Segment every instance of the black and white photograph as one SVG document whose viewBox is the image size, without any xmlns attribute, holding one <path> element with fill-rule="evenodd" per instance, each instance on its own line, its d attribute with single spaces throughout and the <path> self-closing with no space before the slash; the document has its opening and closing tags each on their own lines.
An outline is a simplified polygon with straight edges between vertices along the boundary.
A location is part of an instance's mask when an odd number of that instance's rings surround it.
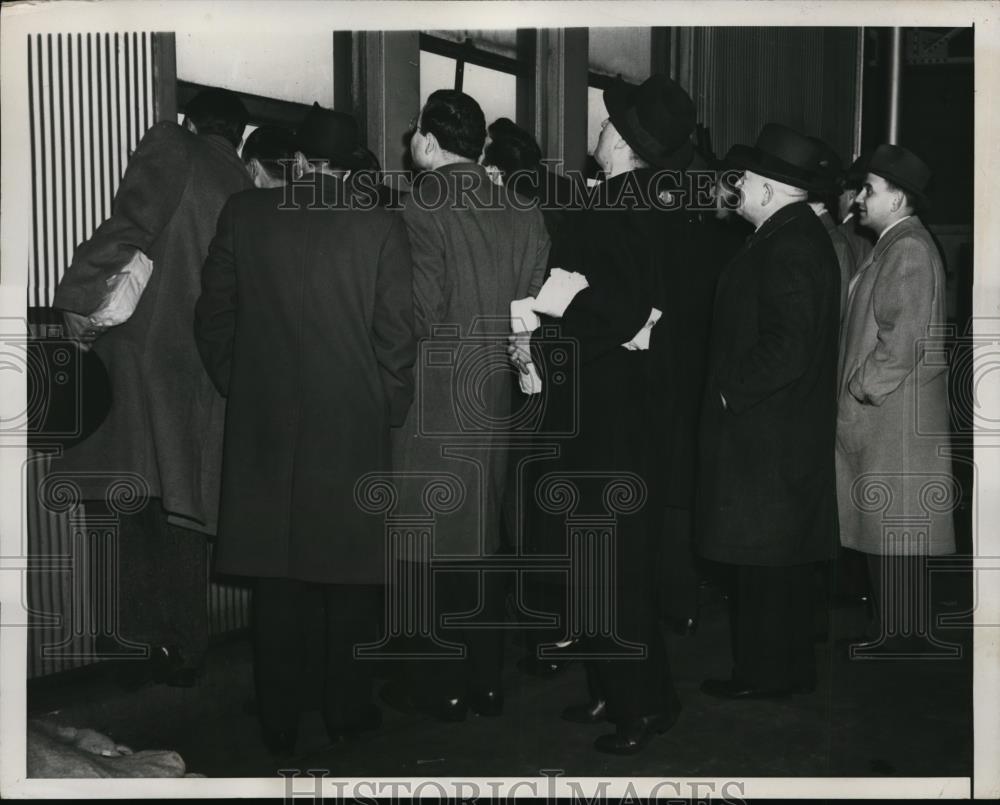
<svg viewBox="0 0 1000 805">
<path fill-rule="evenodd" d="M 247 797 L 332 799 L 564 799 L 577 802 L 783 798 L 983 799 L 1000 796 L 1000 428 L 1000 254 L 992 178 L 1000 167 L 997 92 L 1000 58 L 996 2 L 400 2 L 102 0 L 3 4 L 0 226 L 0 793 L 4 798 Z"/>
</svg>

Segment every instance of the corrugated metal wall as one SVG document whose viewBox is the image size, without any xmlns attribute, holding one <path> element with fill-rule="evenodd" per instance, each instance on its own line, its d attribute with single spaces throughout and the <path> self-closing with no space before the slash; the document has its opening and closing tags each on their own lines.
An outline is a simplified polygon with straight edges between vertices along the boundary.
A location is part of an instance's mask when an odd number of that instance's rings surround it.
<svg viewBox="0 0 1000 805">
<path fill-rule="evenodd" d="M 715 153 L 721 157 L 734 143 L 752 144 L 764 123 L 779 122 L 811 135 L 820 136 L 834 147 L 846 162 L 853 158 L 855 135 L 858 28 L 711 27 L 690 29 L 690 90 L 702 121 L 709 128 Z"/>
<path fill-rule="evenodd" d="M 32 224 L 27 307 L 46 308 L 75 249 L 110 215 L 113 198 L 131 154 L 155 118 L 153 33 L 35 34 L 28 38 L 27 66 L 32 175 Z M 49 459 L 44 453 L 32 451 L 22 479 L 29 552 L 33 567 L 48 567 L 27 573 L 27 602 L 30 612 L 28 677 L 38 677 L 94 663 L 94 639 L 100 630 L 100 613 L 107 604 L 108 580 L 101 551 L 104 533 L 114 524 L 87 522 L 72 506 L 54 505 L 46 482 Z M 207 590 L 211 633 L 222 634 L 247 626 L 249 597 L 247 589 L 212 583 Z"/>
<path fill-rule="evenodd" d="M 111 203 L 129 156 L 154 119 L 152 45 L 149 33 L 107 33 L 99 34 L 54 34 L 29 36 L 27 59 L 34 219 L 29 280 L 29 306 L 47 306 L 76 246 L 88 237 L 110 213 Z"/>
</svg>

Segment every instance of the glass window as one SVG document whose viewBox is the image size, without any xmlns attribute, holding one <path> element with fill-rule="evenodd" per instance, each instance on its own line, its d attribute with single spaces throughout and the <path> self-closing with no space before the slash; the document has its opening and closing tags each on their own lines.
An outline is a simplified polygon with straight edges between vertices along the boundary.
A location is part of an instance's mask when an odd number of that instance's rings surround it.
<svg viewBox="0 0 1000 805">
<path fill-rule="evenodd" d="M 500 117 L 506 117 L 515 121 L 516 113 L 516 79 L 514 75 L 466 63 L 464 70 L 463 91 L 472 97 L 479 103 L 483 110 L 487 126 Z"/>
<path fill-rule="evenodd" d="M 420 106 L 422 107 L 431 93 L 439 89 L 454 89 L 455 80 L 456 60 L 424 51 L 420 52 Z M 414 110 L 415 113 L 420 110 Z"/>
<path fill-rule="evenodd" d="M 603 90 L 593 87 L 588 87 L 588 141 L 587 152 L 592 155 L 596 147 L 603 121 L 607 118 L 607 111 L 603 99 Z"/>
</svg>

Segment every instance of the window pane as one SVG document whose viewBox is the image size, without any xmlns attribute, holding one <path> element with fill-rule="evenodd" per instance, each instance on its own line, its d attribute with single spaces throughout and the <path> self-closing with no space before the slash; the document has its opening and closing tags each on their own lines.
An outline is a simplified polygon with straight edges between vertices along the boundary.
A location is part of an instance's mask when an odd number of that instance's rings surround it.
<svg viewBox="0 0 1000 805">
<path fill-rule="evenodd" d="M 507 117 L 514 121 L 516 114 L 516 76 L 467 63 L 464 70 L 463 91 L 474 98 L 482 106 L 487 126 L 500 117 Z"/>
<path fill-rule="evenodd" d="M 602 124 L 608 115 L 603 99 L 603 90 L 588 86 L 588 154 L 593 154 L 600 134 Z"/>
<path fill-rule="evenodd" d="M 431 93 L 439 89 L 454 89 L 456 61 L 453 59 L 422 51 L 420 55 L 420 106 L 422 107 Z M 415 115 L 419 110 L 414 110 Z"/>
<path fill-rule="evenodd" d="M 602 74 L 614 76 L 621 75 L 624 79 L 633 83 L 639 83 L 649 76 L 651 66 L 651 32 L 649 28 L 590 28 L 589 33 L 589 61 L 591 69 Z"/>
</svg>

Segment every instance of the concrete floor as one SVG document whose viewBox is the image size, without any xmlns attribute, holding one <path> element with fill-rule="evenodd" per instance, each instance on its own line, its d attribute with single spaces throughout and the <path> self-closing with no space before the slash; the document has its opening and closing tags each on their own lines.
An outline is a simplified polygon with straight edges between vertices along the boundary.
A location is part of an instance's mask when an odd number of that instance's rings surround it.
<svg viewBox="0 0 1000 805">
<path fill-rule="evenodd" d="M 505 676 L 507 706 L 502 718 L 471 717 L 466 723 L 442 724 L 422 715 L 400 714 L 383 705 L 384 726 L 352 743 L 330 745 L 317 712 L 303 715 L 296 758 L 275 762 L 263 749 L 252 707 L 252 671 L 248 641 L 244 636 L 214 647 L 204 679 L 193 690 L 151 686 L 126 695 L 103 675 L 29 685 L 29 710 L 32 715 L 51 714 L 62 723 L 97 729 L 136 749 L 170 748 L 181 753 L 191 771 L 211 777 L 258 777 L 274 775 L 278 768 L 327 769 L 332 776 L 372 777 L 537 776 L 544 770 L 560 770 L 567 776 L 756 776 L 969 776 L 972 772 L 971 629 L 938 628 L 937 638 L 960 646 L 959 658 L 900 661 L 847 659 L 843 638 L 863 628 L 862 608 L 835 609 L 830 641 L 817 644 L 820 672 L 818 692 L 775 702 L 725 702 L 705 696 L 697 688 L 705 676 L 727 676 L 730 668 L 728 622 L 724 601 L 713 588 L 704 595 L 701 627 L 693 637 L 669 637 L 672 669 L 684 709 L 676 726 L 636 756 L 618 759 L 595 752 L 590 744 L 608 725 L 587 727 L 562 722 L 557 716 L 564 705 L 580 700 L 585 692 L 583 667 L 575 664 L 555 678 L 542 680 L 519 673 L 514 664 L 521 651 L 516 633 L 509 635 Z M 967 580 L 955 579 L 955 590 L 942 596 L 941 608 L 957 612 L 968 605 Z"/>
</svg>

